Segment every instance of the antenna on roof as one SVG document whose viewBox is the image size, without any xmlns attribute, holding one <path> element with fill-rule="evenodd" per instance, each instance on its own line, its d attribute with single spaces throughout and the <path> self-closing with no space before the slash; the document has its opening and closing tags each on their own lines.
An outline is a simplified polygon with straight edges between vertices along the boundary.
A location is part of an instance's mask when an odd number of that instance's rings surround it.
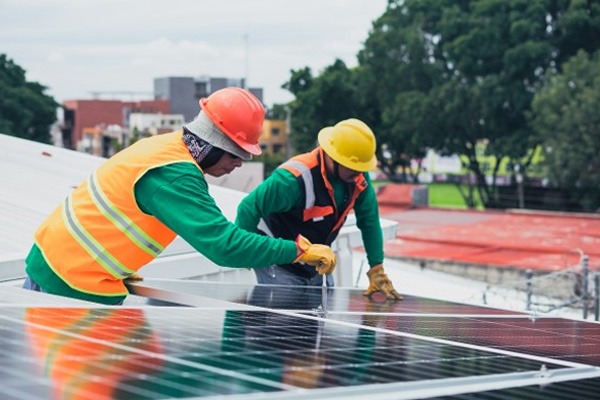
<svg viewBox="0 0 600 400">
<path fill-rule="evenodd" d="M 249 85 L 248 84 L 248 56 L 249 58 L 248 51 L 248 35 L 249 37 L 248 33 L 244 34 L 244 44 L 245 48 L 244 55 L 245 60 L 244 62 L 245 66 L 244 77 L 244 82 L 243 87 L 244 89 L 248 89 Z"/>
<path fill-rule="evenodd" d="M 116 98 L 126 96 L 130 97 L 133 101 L 134 98 L 142 98 L 150 96 L 151 98 L 154 94 L 152 92 L 140 91 L 91 91 L 90 93 L 95 100 L 100 99 L 100 97 L 105 97 Z"/>
</svg>

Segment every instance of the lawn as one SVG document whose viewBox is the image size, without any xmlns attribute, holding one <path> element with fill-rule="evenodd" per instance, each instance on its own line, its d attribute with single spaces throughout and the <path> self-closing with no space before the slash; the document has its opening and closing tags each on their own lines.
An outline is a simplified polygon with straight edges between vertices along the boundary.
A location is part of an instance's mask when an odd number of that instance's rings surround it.
<svg viewBox="0 0 600 400">
<path fill-rule="evenodd" d="M 427 184 L 428 190 L 429 207 L 437 207 L 460 208 L 466 209 L 467 207 L 463 198 L 460 193 L 456 184 L 446 183 L 431 183 Z M 482 204 L 476 193 L 475 197 L 477 204 Z M 462 188 L 466 194 L 469 187 L 463 186 Z M 483 209 L 480 205 L 477 209 Z"/>
<path fill-rule="evenodd" d="M 458 189 L 456 184 L 452 183 L 431 183 L 425 184 L 428 188 L 428 199 L 430 207 L 450 208 L 463 209 L 468 209 Z M 375 187 L 389 183 L 389 181 L 378 181 L 372 181 Z M 477 194 L 475 195 L 476 200 L 479 205 L 476 209 L 483 209 L 481 202 Z M 463 185 L 463 190 L 467 191 L 468 187 Z"/>
</svg>

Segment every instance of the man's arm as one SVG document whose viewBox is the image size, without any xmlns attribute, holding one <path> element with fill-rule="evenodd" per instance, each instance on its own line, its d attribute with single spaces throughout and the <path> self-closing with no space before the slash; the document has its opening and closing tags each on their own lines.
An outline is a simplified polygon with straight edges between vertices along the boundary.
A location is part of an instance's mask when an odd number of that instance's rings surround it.
<svg viewBox="0 0 600 400">
<path fill-rule="evenodd" d="M 273 174 L 264 181 L 245 197 L 240 203 L 237 210 L 236 225 L 248 231 L 254 232 L 258 232 L 257 226 L 261 218 L 263 218 L 273 213 L 287 211 L 299 205 L 302 201 L 302 191 L 293 174 L 286 170 L 276 169 Z"/>
<path fill-rule="evenodd" d="M 383 263 L 384 258 L 383 239 L 383 234 L 380 221 L 377 199 L 375 191 L 369 180 L 368 174 L 364 174 L 368 184 L 367 188 L 360 194 L 355 203 L 354 210 L 357 222 L 357 226 L 361 232 L 363 243 L 367 257 L 368 262 L 370 267 Z"/>
<path fill-rule="evenodd" d="M 369 176 L 365 174 L 369 186 L 363 191 L 357 200 L 354 208 L 357 220 L 357 225 L 361 233 L 370 269 L 367 273 L 369 280 L 369 287 L 363 294 L 368 297 L 377 292 L 381 292 L 390 300 L 402 300 L 403 296 L 396 291 L 391 281 L 383 270 L 384 250 L 383 234 L 380 222 L 377 199 L 375 191 L 370 183 Z"/>
<path fill-rule="evenodd" d="M 135 185 L 136 200 L 143 211 L 154 216 L 179 235 L 198 251 L 217 264 L 233 267 L 262 267 L 273 264 L 292 262 L 297 257 L 298 251 L 296 244 L 292 241 L 271 238 L 246 232 L 236 226 L 224 216 L 208 191 L 208 186 L 201 172 L 190 163 L 176 163 L 154 169 L 146 173 Z"/>
</svg>

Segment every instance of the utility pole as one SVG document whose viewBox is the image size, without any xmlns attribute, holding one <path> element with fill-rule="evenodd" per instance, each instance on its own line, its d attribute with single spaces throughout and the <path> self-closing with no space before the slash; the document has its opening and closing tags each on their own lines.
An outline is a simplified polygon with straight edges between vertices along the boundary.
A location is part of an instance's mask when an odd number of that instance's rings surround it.
<svg viewBox="0 0 600 400">
<path fill-rule="evenodd" d="M 244 44 L 245 48 L 244 53 L 244 69 L 245 67 L 244 74 L 244 89 L 248 89 L 249 85 L 248 84 L 248 60 L 249 56 L 248 51 L 248 33 L 244 34 Z"/>
<path fill-rule="evenodd" d="M 284 107 L 286 114 L 285 127 L 286 125 L 286 158 L 290 158 L 292 154 L 293 148 L 292 150 L 291 133 L 291 112 L 292 114 L 290 107 L 286 105 Z"/>
</svg>

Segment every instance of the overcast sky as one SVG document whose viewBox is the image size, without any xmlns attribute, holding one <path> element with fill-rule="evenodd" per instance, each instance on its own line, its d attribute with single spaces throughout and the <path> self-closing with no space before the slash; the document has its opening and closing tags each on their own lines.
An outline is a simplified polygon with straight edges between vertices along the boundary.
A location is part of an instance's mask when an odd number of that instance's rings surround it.
<svg viewBox="0 0 600 400">
<path fill-rule="evenodd" d="M 357 65 L 356 56 L 368 36 L 373 21 L 385 12 L 386 0 L 135 0 L 0 0 L 0 51 L 27 71 L 27 79 L 41 83 L 49 88 L 47 92 L 60 102 L 69 99 L 92 98 L 92 92 L 112 92 L 120 91 L 153 93 L 153 78 L 169 76 L 204 76 L 238 78 L 247 76 L 250 87 L 263 87 L 266 105 L 293 100 L 291 93 L 279 88 L 290 78 L 290 71 L 309 66 L 315 76 L 338 57 L 350 67 Z"/>
</svg>

